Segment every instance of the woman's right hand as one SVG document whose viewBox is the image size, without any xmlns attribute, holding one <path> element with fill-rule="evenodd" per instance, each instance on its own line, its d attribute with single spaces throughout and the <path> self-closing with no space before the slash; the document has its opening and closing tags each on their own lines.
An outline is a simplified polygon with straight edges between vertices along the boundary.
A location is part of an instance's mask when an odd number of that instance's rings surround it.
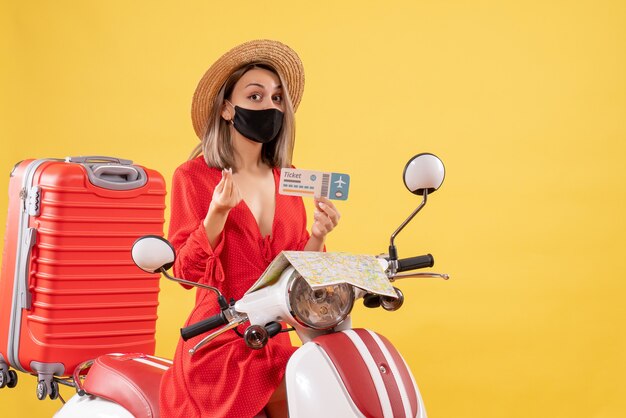
<svg viewBox="0 0 626 418">
<path fill-rule="evenodd" d="M 233 179 L 232 169 L 222 169 L 222 178 L 215 188 L 210 205 L 215 211 L 224 214 L 228 213 L 230 210 L 238 205 L 242 199 L 241 194 Z"/>
<path fill-rule="evenodd" d="M 207 236 L 211 248 L 216 248 L 219 242 L 229 211 L 240 203 L 242 199 L 239 189 L 233 180 L 232 169 L 222 170 L 222 178 L 215 188 L 208 211 L 203 223 Z"/>
</svg>

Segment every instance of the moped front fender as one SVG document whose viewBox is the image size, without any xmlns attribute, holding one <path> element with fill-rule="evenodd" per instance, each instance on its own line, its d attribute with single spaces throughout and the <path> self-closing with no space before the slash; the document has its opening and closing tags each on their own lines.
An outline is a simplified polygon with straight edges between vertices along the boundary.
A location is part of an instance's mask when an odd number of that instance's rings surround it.
<svg viewBox="0 0 626 418">
<path fill-rule="evenodd" d="M 384 337 L 365 329 L 352 329 L 319 337 L 299 348 L 289 360 L 286 371 L 286 383 L 290 417 L 306 418 L 338 416 L 345 417 L 404 417 L 427 418 L 426 412 L 418 387 L 406 363 L 392 344 Z"/>
</svg>

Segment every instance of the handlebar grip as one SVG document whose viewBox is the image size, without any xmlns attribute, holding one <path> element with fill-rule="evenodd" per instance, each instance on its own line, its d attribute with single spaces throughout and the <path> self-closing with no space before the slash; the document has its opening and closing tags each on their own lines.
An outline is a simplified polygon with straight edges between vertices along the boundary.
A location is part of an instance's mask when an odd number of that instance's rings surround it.
<svg viewBox="0 0 626 418">
<path fill-rule="evenodd" d="M 363 299 L 363 303 L 365 307 L 370 308 L 376 308 L 380 307 L 381 303 L 381 299 L 380 295 L 369 293 L 368 293 L 364 295 Z"/>
<path fill-rule="evenodd" d="M 434 263 L 434 257 L 430 254 L 425 255 L 407 258 L 398 260 L 398 267 L 397 271 L 399 272 L 413 270 L 422 268 L 433 267 Z"/>
<path fill-rule="evenodd" d="M 180 329 L 181 337 L 186 341 L 189 339 L 220 326 L 225 324 L 228 322 L 222 312 L 213 316 L 201 321 L 196 323 Z"/>
<path fill-rule="evenodd" d="M 280 323 L 276 322 L 271 322 L 264 326 L 268 332 L 269 338 L 273 337 L 278 334 L 282 330 L 282 326 Z"/>
</svg>

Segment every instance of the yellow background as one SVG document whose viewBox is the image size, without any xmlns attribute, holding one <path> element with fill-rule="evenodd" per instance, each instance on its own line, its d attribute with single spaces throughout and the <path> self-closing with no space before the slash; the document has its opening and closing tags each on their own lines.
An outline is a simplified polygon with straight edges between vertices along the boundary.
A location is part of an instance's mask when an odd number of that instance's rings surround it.
<svg viewBox="0 0 626 418">
<path fill-rule="evenodd" d="M 375 254 L 386 251 L 389 235 L 419 202 L 402 185 L 401 175 L 406 159 L 423 150 L 439 154 L 448 170 L 443 187 L 397 240 L 401 257 L 433 252 L 437 270 L 452 274 L 451 281 L 419 280 L 401 282 L 406 298 L 405 307 L 396 313 L 356 309 L 353 322 L 386 335 L 406 358 L 419 384 L 430 417 L 626 417 L 625 251 L 626 167 L 626 6 L 623 1 L 596 0 L 562 1 L 293 1 L 8 1 L 0 1 L 0 190 L 6 190 L 12 164 L 26 158 L 92 154 L 120 156 L 159 170 L 168 179 L 196 143 L 189 117 L 190 102 L 196 83 L 214 59 L 237 43 L 256 38 L 280 39 L 298 51 L 306 68 L 306 90 L 297 117 L 298 129 L 295 164 L 302 168 L 346 172 L 352 176 L 350 200 L 338 204 L 344 218 L 327 243 L 330 250 Z M 179 328 L 191 308 L 194 294 L 163 282 L 157 334 L 159 355 L 171 356 Z M 35 400 L 35 379 L 22 374 L 18 388 L 0 390 L 0 416 L 49 416 L 61 402 Z M 4 232 L 7 196 L 0 192 L 0 232 Z"/>
</svg>

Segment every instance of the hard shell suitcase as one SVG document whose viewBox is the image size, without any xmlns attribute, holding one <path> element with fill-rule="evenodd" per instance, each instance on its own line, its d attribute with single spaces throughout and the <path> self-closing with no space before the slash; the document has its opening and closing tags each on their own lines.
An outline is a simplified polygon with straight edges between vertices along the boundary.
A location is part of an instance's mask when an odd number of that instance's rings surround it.
<svg viewBox="0 0 626 418">
<path fill-rule="evenodd" d="M 109 352 L 131 352 L 154 353 L 159 285 L 159 275 L 146 273 L 133 264 L 130 253 L 132 244 L 140 236 L 149 234 L 163 236 L 166 187 L 163 178 L 158 172 L 135 165 L 130 161 L 107 157 L 69 157 L 64 160 L 47 159 L 27 160 L 17 164 L 11 174 L 9 185 L 9 206 L 0 280 L 0 386 L 15 386 L 18 376 L 9 366 L 20 371 L 39 375 L 37 395 L 40 399 L 58 396 L 58 384 L 52 376 L 70 376 L 80 363 Z"/>
</svg>

